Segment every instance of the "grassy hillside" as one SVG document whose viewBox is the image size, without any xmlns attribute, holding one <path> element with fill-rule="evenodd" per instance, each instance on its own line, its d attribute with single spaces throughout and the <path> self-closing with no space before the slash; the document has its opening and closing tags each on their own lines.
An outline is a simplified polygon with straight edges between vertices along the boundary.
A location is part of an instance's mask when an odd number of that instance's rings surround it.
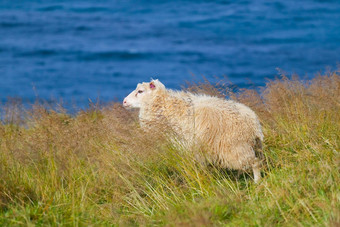
<svg viewBox="0 0 340 227">
<path fill-rule="evenodd" d="M 194 161 L 192 151 L 178 149 L 165 139 L 156 128 L 153 132 L 145 133 L 139 128 L 136 113 L 124 110 L 119 103 L 99 108 L 94 107 L 70 117 L 61 107 L 58 111 L 49 110 L 41 105 L 34 105 L 29 109 L 25 109 L 17 102 L 2 107 L 3 121 L 0 125 L 0 225 L 58 225 L 62 224 L 70 226 L 99 225 L 110 225 L 129 226 L 133 225 L 188 226 L 218 226 L 222 225 L 239 226 L 340 226 L 340 73 L 331 73 L 305 82 L 284 78 L 267 83 L 260 93 L 254 90 L 243 90 L 235 94 L 224 90 L 219 86 L 206 83 L 193 86 L 189 90 L 229 97 L 246 104 L 255 110 L 261 120 L 265 136 L 264 150 L 266 164 L 262 171 L 264 179 L 256 186 L 248 174 L 202 166 Z"/>
</svg>

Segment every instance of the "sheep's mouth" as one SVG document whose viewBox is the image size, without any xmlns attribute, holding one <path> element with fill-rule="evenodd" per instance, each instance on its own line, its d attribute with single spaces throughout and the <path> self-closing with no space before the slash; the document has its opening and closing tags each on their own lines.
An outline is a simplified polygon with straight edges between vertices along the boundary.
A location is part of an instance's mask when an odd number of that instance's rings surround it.
<svg viewBox="0 0 340 227">
<path fill-rule="evenodd" d="M 134 107 L 130 104 L 123 104 L 123 107 L 126 109 L 131 110 L 129 109 L 134 109 Z"/>
</svg>

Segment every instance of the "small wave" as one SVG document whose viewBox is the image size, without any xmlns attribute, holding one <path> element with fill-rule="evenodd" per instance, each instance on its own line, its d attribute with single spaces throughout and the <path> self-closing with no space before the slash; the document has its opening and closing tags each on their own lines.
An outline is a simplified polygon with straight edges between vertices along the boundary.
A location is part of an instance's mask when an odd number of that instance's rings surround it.
<svg viewBox="0 0 340 227">
<path fill-rule="evenodd" d="M 79 57 L 77 57 L 81 60 L 89 61 L 96 60 L 110 60 L 114 59 L 119 60 L 126 60 L 143 59 L 151 57 L 154 54 L 148 53 L 133 52 L 127 51 L 109 51 L 105 52 L 98 52 L 90 53 L 88 52 L 79 54 Z"/>
<path fill-rule="evenodd" d="M 91 30 L 91 28 L 87 26 L 81 25 L 80 26 L 76 26 L 75 29 L 77 31 L 87 31 Z"/>
<path fill-rule="evenodd" d="M 75 8 L 71 8 L 71 11 L 76 12 L 101 12 L 106 11 L 109 9 L 106 7 L 79 7 Z"/>
<path fill-rule="evenodd" d="M 126 60 L 143 59 L 152 57 L 155 54 L 151 53 L 144 53 L 129 51 L 110 51 L 98 52 L 74 51 L 64 50 L 42 49 L 37 49 L 39 50 L 22 51 L 14 55 L 18 57 L 42 57 L 63 56 L 68 58 L 66 59 L 70 59 L 69 57 L 84 61 L 93 61 L 100 60 L 98 61 L 109 60 Z"/>
<path fill-rule="evenodd" d="M 59 5 L 54 5 L 50 6 L 42 7 L 38 8 L 38 11 L 47 12 L 55 11 L 59 10 L 63 10 L 64 8 L 63 6 Z"/>
<path fill-rule="evenodd" d="M 155 58 L 158 60 L 169 58 L 173 57 L 177 55 L 176 53 L 170 51 L 168 52 L 141 52 L 126 50 L 122 50 L 124 51 L 117 51 L 97 52 L 91 53 L 87 52 L 79 54 L 79 59 L 82 60 L 88 61 L 99 60 L 141 60 Z M 201 52 L 191 51 L 183 51 L 179 54 L 184 57 L 195 58 L 199 59 L 204 58 L 204 56 Z"/>
<path fill-rule="evenodd" d="M 43 50 L 26 51 L 21 52 L 16 54 L 17 57 L 44 57 L 51 56 L 59 54 L 59 52 L 55 50 L 41 49 Z"/>
<path fill-rule="evenodd" d="M 254 43 L 257 44 L 289 44 L 302 43 L 306 43 L 311 41 L 307 38 L 299 38 L 295 37 L 283 38 L 265 37 L 264 38 L 255 40 Z"/>
<path fill-rule="evenodd" d="M 30 24 L 28 23 L 14 22 L 16 21 L 11 22 L 13 21 L 2 21 L 4 22 L 0 22 L 0 28 L 14 28 L 24 26 L 30 26 Z"/>
</svg>

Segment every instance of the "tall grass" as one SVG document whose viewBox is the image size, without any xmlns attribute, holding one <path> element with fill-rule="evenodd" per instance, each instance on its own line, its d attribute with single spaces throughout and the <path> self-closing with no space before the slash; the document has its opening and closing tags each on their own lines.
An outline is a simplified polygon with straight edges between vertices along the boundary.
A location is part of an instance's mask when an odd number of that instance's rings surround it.
<svg viewBox="0 0 340 227">
<path fill-rule="evenodd" d="M 340 76 L 335 72 L 303 82 L 296 78 L 288 79 L 284 77 L 270 82 L 259 92 L 255 90 L 244 90 L 234 93 L 218 85 L 213 85 L 208 82 L 190 87 L 189 90 L 228 97 L 248 105 L 259 115 L 265 135 L 264 150 L 266 164 L 263 169 L 263 179 L 257 186 L 247 174 L 202 165 L 194 161 L 194 152 L 181 149 L 173 144 L 158 130 L 145 132 L 139 128 L 136 113 L 127 111 L 115 103 L 100 108 L 94 107 L 71 116 L 61 108 L 57 111 L 36 104 L 26 110 L 17 101 L 2 107 L 2 122 L 0 126 L 0 225 L 111 225 L 128 226 L 139 225 L 202 226 L 218 225 L 243 226 L 308 226 L 312 225 L 327 226 L 340 226 Z"/>
</svg>

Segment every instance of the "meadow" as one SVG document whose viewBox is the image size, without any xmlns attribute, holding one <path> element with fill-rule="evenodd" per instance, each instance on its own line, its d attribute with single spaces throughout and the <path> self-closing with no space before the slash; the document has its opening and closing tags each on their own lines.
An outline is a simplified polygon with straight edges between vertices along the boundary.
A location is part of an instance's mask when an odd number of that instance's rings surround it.
<svg viewBox="0 0 340 227">
<path fill-rule="evenodd" d="M 330 72 L 310 80 L 301 80 L 297 77 L 289 78 L 284 76 L 269 82 L 262 89 L 241 89 L 236 92 L 220 84 L 212 84 L 207 81 L 187 86 L 190 91 L 234 99 L 251 107 L 259 115 L 265 136 L 263 153 L 265 157 L 262 173 L 263 179 L 259 184 L 254 184 L 251 174 L 202 165 L 193 158 L 194 151 L 182 149 L 172 143 L 158 130 L 145 132 L 139 126 L 136 112 L 127 111 L 118 102 L 102 106 L 94 104 L 85 110 L 70 115 L 62 106 L 51 108 L 47 105 L 36 103 L 29 108 L 14 99 L 1 106 L 0 141 L 0 226 L 38 225 L 95 226 L 104 225 L 121 226 L 340 226 L 340 72 Z"/>
</svg>

